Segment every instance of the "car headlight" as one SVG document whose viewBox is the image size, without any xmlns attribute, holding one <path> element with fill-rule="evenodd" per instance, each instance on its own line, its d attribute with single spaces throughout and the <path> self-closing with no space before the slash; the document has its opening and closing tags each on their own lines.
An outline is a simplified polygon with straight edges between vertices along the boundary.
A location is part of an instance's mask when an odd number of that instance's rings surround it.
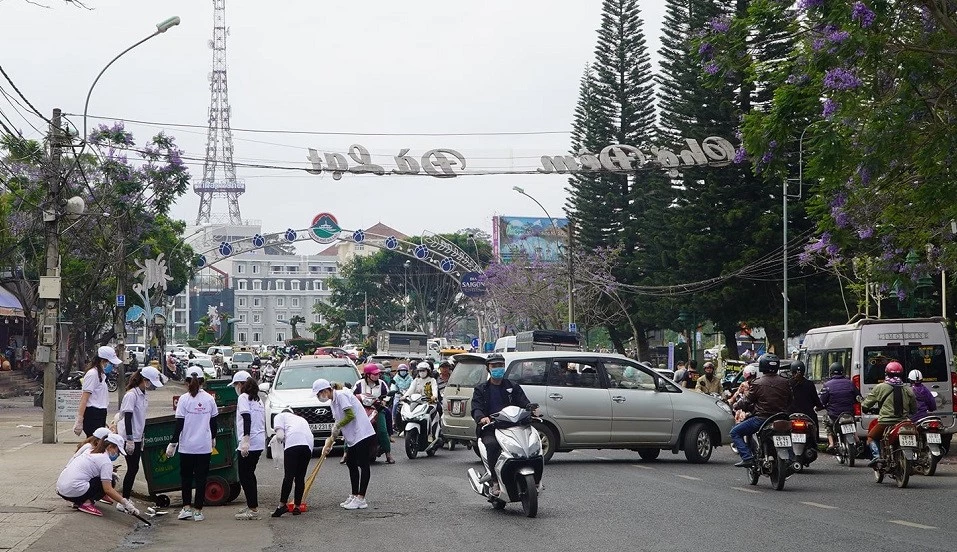
<svg viewBox="0 0 957 552">
<path fill-rule="evenodd" d="M 733 415 L 733 411 L 732 409 L 726 402 L 722 401 L 716 401 L 716 404 L 729 415 Z"/>
</svg>

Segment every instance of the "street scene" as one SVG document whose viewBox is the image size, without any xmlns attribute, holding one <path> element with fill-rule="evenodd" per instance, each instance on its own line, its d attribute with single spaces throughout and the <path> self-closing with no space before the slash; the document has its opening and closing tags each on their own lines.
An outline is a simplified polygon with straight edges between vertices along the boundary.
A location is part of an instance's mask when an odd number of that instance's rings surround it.
<svg viewBox="0 0 957 552">
<path fill-rule="evenodd" d="M 0 6 L 0 294 L 0 550 L 281 550 L 411 548 L 702 550 L 776 547 L 946 550 L 957 538 L 950 505 L 957 490 L 957 461 L 950 451 L 957 424 L 957 205 L 953 171 L 957 2 L 858 0 L 589 0 L 317 4 L 302 0 L 255 6 L 221 0 L 132 3 L 115 0 L 5 0 Z"/>
</svg>

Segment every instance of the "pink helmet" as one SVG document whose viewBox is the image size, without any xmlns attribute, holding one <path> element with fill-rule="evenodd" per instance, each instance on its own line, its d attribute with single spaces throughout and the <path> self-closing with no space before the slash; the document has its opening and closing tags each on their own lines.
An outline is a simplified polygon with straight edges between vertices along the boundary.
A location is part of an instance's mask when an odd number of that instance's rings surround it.
<svg viewBox="0 0 957 552">
<path fill-rule="evenodd" d="M 377 364 L 369 363 L 364 366 L 363 370 L 363 374 L 366 375 L 380 374 L 380 369 Z"/>
</svg>

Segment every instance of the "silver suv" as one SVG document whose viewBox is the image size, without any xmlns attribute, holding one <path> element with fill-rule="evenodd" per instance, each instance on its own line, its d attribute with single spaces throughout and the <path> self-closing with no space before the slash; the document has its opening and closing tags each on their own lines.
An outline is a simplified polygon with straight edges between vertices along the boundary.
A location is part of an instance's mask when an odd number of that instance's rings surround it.
<svg viewBox="0 0 957 552">
<path fill-rule="evenodd" d="M 538 428 L 542 438 L 546 462 L 556 452 L 585 448 L 598 449 L 629 449 L 637 451 L 643 460 L 656 459 L 661 450 L 682 451 L 691 463 L 704 463 L 710 459 L 714 447 L 730 443 L 729 433 L 734 424 L 730 408 L 717 398 L 680 388 L 671 381 L 636 361 L 614 354 L 540 351 L 504 354 L 507 369 L 506 378 L 521 385 L 529 400 L 540 405 L 543 422 Z M 463 437 L 470 431 L 474 439 L 474 424 L 470 418 L 471 388 L 459 385 L 445 391 L 448 403 L 461 401 L 462 405 L 446 404 L 445 426 Z"/>
</svg>

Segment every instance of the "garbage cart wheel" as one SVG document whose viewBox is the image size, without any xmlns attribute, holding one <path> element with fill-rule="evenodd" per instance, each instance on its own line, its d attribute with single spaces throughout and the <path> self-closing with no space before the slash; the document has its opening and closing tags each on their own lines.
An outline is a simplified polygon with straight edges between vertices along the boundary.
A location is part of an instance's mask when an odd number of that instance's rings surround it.
<svg viewBox="0 0 957 552">
<path fill-rule="evenodd" d="M 242 489 L 240 483 L 236 482 L 230 484 L 230 491 L 228 501 L 229 502 L 236 500 L 241 493 Z"/>
<path fill-rule="evenodd" d="M 168 507 L 171 503 L 168 495 L 157 495 L 154 501 L 157 506 L 163 508 Z"/>
<path fill-rule="evenodd" d="M 228 482 L 223 478 L 219 476 L 210 476 L 207 480 L 205 490 L 205 503 L 212 506 L 220 506 L 226 503 L 230 493 L 230 487 Z"/>
</svg>

